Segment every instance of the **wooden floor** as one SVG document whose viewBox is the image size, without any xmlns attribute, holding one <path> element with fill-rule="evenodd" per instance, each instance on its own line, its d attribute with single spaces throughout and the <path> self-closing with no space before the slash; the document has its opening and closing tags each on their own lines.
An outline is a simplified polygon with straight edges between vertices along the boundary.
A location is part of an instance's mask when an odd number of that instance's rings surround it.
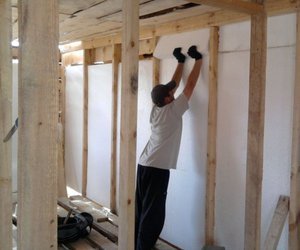
<svg viewBox="0 0 300 250">
<path fill-rule="evenodd" d="M 90 234 L 86 238 L 82 239 L 70 244 L 60 245 L 58 249 L 60 250 L 65 249 L 87 250 L 91 249 L 112 250 L 117 250 L 118 248 L 117 244 L 118 240 L 118 217 L 105 208 L 88 199 L 84 198 L 80 196 L 72 196 L 69 198 L 58 198 L 58 216 L 66 216 L 71 209 L 73 213 L 88 212 L 93 216 L 94 220 L 92 230 Z M 152 250 L 177 250 L 179 249 L 159 239 L 155 246 Z"/>
<path fill-rule="evenodd" d="M 91 214 L 94 218 L 92 229 L 89 235 L 85 238 L 80 239 L 75 242 L 70 243 L 66 244 L 61 244 L 58 246 L 58 250 L 88 250 L 92 249 L 107 250 L 117 250 L 118 248 L 117 241 L 118 243 L 118 217 L 110 212 L 109 210 L 99 205 L 92 201 L 81 196 L 72 196 L 69 198 L 59 198 L 57 208 L 58 216 L 65 217 L 67 216 L 70 210 L 72 210 L 72 214 L 83 212 L 87 212 Z M 180 250 L 180 248 L 175 247 L 160 239 L 159 239 L 156 244 L 153 250 Z M 13 250 L 17 250 L 17 227 L 13 224 L 13 239 L 14 241 Z M 16 209 L 16 202 L 14 204 L 13 221 L 17 224 Z"/>
</svg>

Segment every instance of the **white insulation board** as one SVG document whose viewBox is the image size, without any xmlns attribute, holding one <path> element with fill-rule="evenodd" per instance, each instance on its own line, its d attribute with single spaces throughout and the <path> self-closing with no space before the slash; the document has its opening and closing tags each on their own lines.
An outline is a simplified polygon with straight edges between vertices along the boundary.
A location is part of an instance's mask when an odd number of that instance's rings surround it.
<svg viewBox="0 0 300 250">
<path fill-rule="evenodd" d="M 216 221 L 215 228 L 216 244 L 231 250 L 239 250 L 244 248 L 245 179 L 246 172 L 248 110 L 249 66 L 250 54 L 249 50 L 250 28 L 249 22 L 223 26 L 220 30 L 220 42 L 218 88 L 217 164 L 216 207 Z M 166 218 L 161 237 L 183 249 L 198 250 L 204 246 L 206 157 L 208 92 L 208 64 L 209 60 L 208 49 L 209 29 L 161 37 L 155 52 L 155 56 L 162 59 L 160 73 L 162 83 L 169 82 L 177 63 L 171 54 L 175 47 L 182 46 L 185 52 L 190 45 L 196 44 L 204 54 L 203 66 L 201 74 L 190 103 L 190 108 L 184 116 L 182 142 L 179 155 L 177 170 L 172 170 L 168 192 Z M 262 224 L 261 239 L 263 244 L 279 195 L 289 195 L 289 182 L 291 154 L 292 111 L 295 64 L 295 14 L 268 18 L 268 38 L 265 125 L 264 161 L 262 200 Z M 82 134 L 81 120 L 82 96 L 80 87 L 73 82 L 74 74 L 80 82 L 83 73 L 67 70 L 67 86 L 75 85 L 76 91 L 67 87 L 68 97 L 67 127 L 69 131 L 66 135 L 66 157 L 68 184 L 80 189 L 81 182 L 80 175 L 82 145 L 80 141 Z M 138 110 L 137 157 L 141 153 L 150 133 L 149 118 L 151 108 L 150 91 L 152 87 L 152 65 L 148 62 L 140 66 Z M 279 250 L 288 249 L 288 230 L 286 222 L 278 247 Z M 111 105 L 110 97 L 104 94 L 106 88 L 99 88 L 101 98 L 105 98 L 106 107 L 103 111 L 109 112 Z M 194 61 L 187 58 L 182 81 L 185 83 Z M 101 67 L 106 73 L 94 73 L 103 76 L 100 82 L 110 78 L 110 68 Z M 96 181 L 92 181 L 89 191 L 98 189 Z M 183 82 L 177 92 L 183 90 Z M 95 103 L 99 102 L 95 95 Z M 79 70 L 83 67 L 75 67 Z"/>
</svg>

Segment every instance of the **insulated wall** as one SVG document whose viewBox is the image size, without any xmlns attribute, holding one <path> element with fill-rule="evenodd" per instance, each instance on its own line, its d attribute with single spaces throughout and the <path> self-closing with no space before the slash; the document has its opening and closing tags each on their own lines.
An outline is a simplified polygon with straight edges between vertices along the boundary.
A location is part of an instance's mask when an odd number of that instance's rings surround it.
<svg viewBox="0 0 300 250">
<path fill-rule="evenodd" d="M 93 200 L 106 207 L 110 207 L 110 175 L 111 145 L 112 137 L 111 139 L 112 116 L 112 67 L 110 63 L 105 65 L 92 65 L 88 67 L 89 74 L 88 107 L 88 164 L 87 187 L 87 196 Z"/>
<path fill-rule="evenodd" d="M 162 56 L 160 73 L 162 84 L 170 81 L 175 69 L 177 63 L 176 59 L 172 56 L 172 52 L 175 47 L 183 46 L 183 51 L 186 55 L 187 50 L 191 45 L 196 44 L 204 55 L 203 63 L 199 79 L 193 94 L 189 102 L 190 107 L 183 116 L 183 127 L 181 143 L 177 166 L 177 170 L 171 170 L 170 177 L 167 200 L 167 208 L 165 224 L 161 237 L 183 249 L 201 249 L 204 244 L 205 204 L 205 185 L 206 171 L 205 173 L 206 157 L 208 95 L 208 64 L 209 60 L 207 48 L 208 48 L 209 30 L 205 29 L 189 33 L 179 34 L 164 37 L 159 41 L 156 52 L 164 48 L 169 51 L 169 55 L 163 58 Z M 187 57 L 184 69 L 183 78 L 175 95 L 178 96 L 182 91 L 191 69 L 194 63 L 194 59 Z M 169 47 L 169 41 L 173 41 L 173 48 Z M 194 40 L 198 40 L 197 44 Z"/>
<path fill-rule="evenodd" d="M 71 188 L 77 191 L 77 192 L 81 192 L 82 188 L 82 152 L 83 140 L 82 142 L 83 134 L 83 66 L 70 66 L 66 68 L 66 105 L 65 109 L 66 113 L 65 122 L 65 161 L 66 181 L 66 185 Z"/>
<path fill-rule="evenodd" d="M 250 22 L 234 24 L 220 27 L 220 43 L 218 83 L 217 171 L 216 190 L 216 219 L 215 228 L 216 244 L 232 250 L 244 249 L 245 182 L 246 172 L 247 140 L 248 108 L 250 42 Z M 201 49 L 205 56 L 203 60 L 204 64 L 200 78 L 190 102 L 190 108 L 184 116 L 184 123 L 182 140 L 177 169 L 171 173 L 167 202 L 167 213 L 165 225 L 161 236 L 167 240 L 184 249 L 199 250 L 204 244 L 205 209 L 206 143 L 208 92 L 208 66 L 209 56 L 207 51 L 208 37 L 208 30 L 190 32 L 167 36 L 160 39 L 155 54 L 162 59 L 161 75 L 165 83 L 172 75 L 175 64 L 174 59 L 167 58 L 165 50 L 171 55 L 170 43 L 173 47 L 182 46 L 185 52 L 192 41 Z M 268 40 L 265 121 L 264 163 L 262 199 L 262 228 L 261 243 L 263 243 L 280 195 L 289 195 L 289 186 L 291 147 L 292 115 L 295 57 L 295 15 L 286 15 L 268 18 Z M 288 228 L 286 223 L 277 249 L 287 249 Z M 192 64 L 188 59 L 183 78 L 185 80 Z M 195 42 L 195 36 L 198 36 L 199 42 Z"/>
<path fill-rule="evenodd" d="M 220 27 L 220 42 L 218 82 L 217 151 L 215 230 L 216 244 L 231 250 L 239 250 L 244 248 L 244 231 L 247 140 L 250 45 L 250 22 L 244 22 Z M 161 59 L 160 78 L 162 84 L 170 80 L 176 66 L 176 61 L 171 54 L 175 47 L 181 46 L 185 54 L 190 45 L 196 44 L 204 55 L 202 71 L 193 95 L 189 103 L 190 109 L 183 115 L 183 131 L 177 169 L 171 171 L 167 200 L 167 210 L 165 224 L 161 237 L 185 250 L 200 250 L 205 242 L 205 201 L 207 128 L 209 55 L 208 51 L 209 29 L 196 31 L 161 37 L 154 54 Z M 290 167 L 291 157 L 292 113 L 295 64 L 295 14 L 268 18 L 268 41 L 267 64 L 265 120 L 263 188 L 262 193 L 261 243 L 263 243 L 280 195 L 289 195 Z M 69 89 L 75 75 L 82 82 L 82 66 L 73 71 L 67 70 L 67 93 L 67 99 L 71 98 L 67 104 L 66 125 L 66 155 L 67 183 L 81 190 L 82 117 L 82 87 L 74 83 L 75 90 Z M 150 136 L 149 116 L 152 106 L 150 95 L 152 84 L 152 68 L 151 61 L 140 62 L 138 104 L 137 139 L 137 159 Z M 182 84 L 177 91 L 177 95 L 183 90 L 183 86 L 193 65 L 193 59 L 187 58 L 185 65 Z M 288 248 L 288 228 L 286 223 L 277 249 L 284 250 Z M 111 105 L 111 100 L 104 87 L 99 89 L 105 110 L 109 112 Z M 88 192 L 98 192 L 100 178 L 88 178 Z M 100 67 L 107 73 L 96 73 L 98 69 L 95 65 L 95 74 L 107 79 L 111 77 L 111 70 L 109 66 Z M 89 144 L 89 151 L 101 152 L 100 145 L 93 149 Z M 108 124 L 105 128 L 108 137 L 112 134 Z M 99 130 L 99 125 L 93 124 L 95 131 Z M 99 118 L 96 112 L 90 119 Z M 95 92 L 95 104 L 99 101 Z M 100 82 L 96 76 L 96 84 Z M 92 82 L 94 76 L 90 75 Z"/>
</svg>

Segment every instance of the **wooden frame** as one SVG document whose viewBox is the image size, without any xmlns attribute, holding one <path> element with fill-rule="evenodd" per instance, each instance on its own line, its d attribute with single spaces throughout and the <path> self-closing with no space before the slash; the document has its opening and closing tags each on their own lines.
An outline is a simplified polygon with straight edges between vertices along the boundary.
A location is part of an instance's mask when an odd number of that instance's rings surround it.
<svg viewBox="0 0 300 250">
<path fill-rule="evenodd" d="M 185 18 L 181 20 L 169 22 L 164 23 L 157 26 L 144 26 L 139 29 L 140 36 L 139 37 L 140 41 L 165 35 L 176 33 L 184 32 L 188 31 L 216 26 L 220 26 L 232 23 L 240 22 L 250 20 L 251 16 L 247 14 L 239 12 L 235 12 L 228 10 L 221 10 L 211 13 L 202 14 L 198 16 L 194 16 L 189 18 Z M 81 45 L 78 45 L 74 47 L 65 46 L 64 53 L 83 49 L 96 48 L 114 44 L 122 42 L 121 33 L 118 33 L 114 35 L 109 35 L 104 37 L 98 38 L 96 37 L 82 41 Z M 297 5 L 296 1 L 284 0 L 267 0 L 264 5 L 264 10 L 268 16 L 280 15 L 297 11 Z M 221 2 L 217 0 L 216 2 Z"/>
<path fill-rule="evenodd" d="M 58 48 L 58 1 L 43 2 L 36 0 L 24 0 L 19 3 L 20 46 L 19 79 L 19 124 L 18 143 L 19 147 L 18 160 L 18 249 L 41 249 L 41 242 L 45 249 L 57 249 L 57 132 L 58 110 Z"/>
<path fill-rule="evenodd" d="M 117 209 L 117 199 L 116 195 L 117 183 L 117 131 L 117 120 L 118 98 L 118 93 L 119 71 L 119 66 L 121 59 L 121 45 L 116 43 L 113 47 L 112 70 L 112 80 L 113 78 L 112 87 L 112 118 L 113 116 L 112 123 L 112 134 L 111 157 L 111 179 L 110 184 L 111 182 L 110 193 L 110 208 L 113 213 L 116 213 Z"/>
<path fill-rule="evenodd" d="M 250 56 L 250 68 L 248 117 L 247 160 L 246 183 L 246 196 L 245 219 L 245 237 L 244 250 L 256 249 L 260 250 L 261 216 L 262 181 L 263 167 L 263 146 L 264 138 L 265 94 L 266 68 L 266 46 L 267 42 L 266 38 L 267 28 L 267 18 L 266 13 L 251 15 L 251 33 Z M 263 0 L 253 1 L 256 2 L 263 3 Z"/>
<path fill-rule="evenodd" d="M 12 173 L 11 166 L 12 162 L 11 158 L 12 150 L 11 145 L 12 147 L 11 140 L 3 144 L 3 139 L 11 128 L 12 124 L 12 52 L 10 44 L 12 35 L 11 14 L 10 1 L 6 0 L 0 0 L 0 35 L 1 39 L 0 44 L 0 103 L 1 106 L 0 111 L 0 182 L 0 218 L 1 224 L 0 235 L 1 249 L 8 250 L 12 249 L 12 226 L 5 226 L 11 224 L 11 216 L 6 216 L 12 213 Z"/>
<path fill-rule="evenodd" d="M 299 70 L 300 64 L 300 6 L 300 0 L 296 0 L 299 7 L 297 12 L 296 49 L 295 77 L 294 96 L 293 121 L 293 132 L 292 143 L 291 166 L 291 171 L 290 194 L 290 201 L 289 224 L 289 250 L 293 250 L 300 249 L 300 219 L 299 221 L 300 215 L 300 114 L 300 74 Z"/>
<path fill-rule="evenodd" d="M 84 197 L 86 196 L 87 184 L 88 159 L 88 91 L 89 87 L 88 66 L 90 65 L 94 62 L 95 54 L 95 53 L 94 49 L 86 49 L 85 51 L 84 49 L 83 60 L 83 112 L 83 142 L 82 163 L 82 194 Z"/>
<path fill-rule="evenodd" d="M 135 182 L 136 158 L 136 133 L 137 126 L 136 122 L 137 118 L 137 100 L 138 78 L 138 71 L 139 33 L 137 32 L 139 24 L 139 0 L 125 0 L 123 3 L 123 24 L 124 22 L 122 45 L 122 82 L 121 93 L 122 97 L 121 102 L 121 136 L 120 155 L 119 202 L 120 206 L 119 219 L 119 249 L 122 250 L 134 249 L 134 218 L 135 196 Z"/>
<path fill-rule="evenodd" d="M 280 196 L 273 216 L 266 238 L 264 242 L 264 246 L 263 249 L 266 250 L 276 250 L 286 219 L 289 211 L 289 197 L 285 196 Z"/>
<path fill-rule="evenodd" d="M 224 9 L 228 9 L 232 11 L 236 11 L 245 13 L 250 14 L 257 14 L 263 11 L 264 9 L 263 5 L 258 4 L 253 2 L 247 2 L 239 0 L 188 0 L 191 2 L 200 4 L 209 5 L 214 7 L 218 7 Z"/>
<path fill-rule="evenodd" d="M 20 78 L 20 146 L 19 161 L 21 168 L 19 172 L 20 179 L 19 184 L 20 189 L 19 206 L 19 249 L 34 249 L 40 247 L 39 242 L 40 237 L 44 239 L 43 243 L 51 248 L 56 247 L 55 231 L 56 203 L 56 171 L 57 161 L 56 157 L 57 107 L 56 95 L 57 91 L 57 60 L 58 28 L 57 1 L 45 5 L 36 0 L 24 0 L 20 6 L 20 35 L 22 47 L 19 52 L 21 61 Z M 140 30 L 142 39 L 147 39 L 162 35 L 224 24 L 251 19 L 251 48 L 248 145 L 245 232 L 245 249 L 259 249 L 260 245 L 261 188 L 263 160 L 264 99 L 265 89 L 266 45 L 266 14 L 261 11 L 262 1 L 252 1 L 242 11 L 248 14 L 217 11 L 214 16 L 204 15 L 179 22 L 173 22 L 153 28 L 147 27 Z M 123 71 L 122 86 L 122 106 L 127 108 L 122 110 L 121 125 L 121 160 L 122 164 L 120 176 L 120 249 L 133 249 L 134 191 L 135 167 L 136 119 L 138 63 L 138 26 L 138 0 L 126 0 L 124 4 L 124 34 L 102 39 L 84 42 L 81 48 L 85 48 L 84 64 L 85 68 L 94 60 L 88 56 L 94 47 L 113 45 L 117 51 L 116 43 L 123 39 L 122 50 Z M 298 249 L 300 245 L 299 240 L 299 179 L 299 103 L 299 74 L 296 69 L 292 163 L 289 249 Z M 268 1 L 265 5 L 265 9 L 269 15 L 294 11 L 299 2 L 284 0 L 280 10 L 275 1 Z M 207 243 L 213 243 L 214 215 L 210 214 L 207 219 Z M 209 147 L 211 140 L 215 140 L 215 133 L 212 128 L 208 142 L 210 157 L 207 164 L 213 163 L 215 149 Z M 0 184 L 9 188 L 11 181 L 8 174 L 0 172 Z M 7 86 L 8 92 L 0 93 L 1 102 L 4 98 L 9 110 L 11 92 Z M 154 59 L 154 85 L 159 81 L 159 64 Z M 34 213 L 34 221 L 38 219 L 43 225 L 47 225 L 45 230 L 37 232 L 32 215 Z M 211 188 L 208 192 L 208 197 L 210 201 L 214 199 L 214 177 L 210 182 Z M 11 124 L 11 117 L 1 114 L 0 119 L 8 128 Z M 43 195 L 51 199 L 46 200 L 38 194 L 37 185 L 41 185 L 47 193 Z M 1 59 L 3 52 L 6 56 L 6 60 L 11 57 L 9 49 L 0 47 Z M 234 6 L 230 5 L 229 1 L 209 1 L 220 6 L 226 3 L 232 11 Z M 112 59 L 115 74 L 120 57 L 115 55 Z M 50 52 L 42 58 L 35 60 L 36 64 L 29 63 L 33 58 L 37 59 L 42 51 Z M 24 146 L 29 144 L 40 150 L 38 157 L 35 152 Z M 33 13 L 39 13 L 39 26 L 29 24 L 36 23 Z M 7 16 L 6 8 L 2 8 L 2 3 L 8 4 L 3 0 L 0 4 L 0 12 Z M 7 238 L 7 231 L 1 231 L 0 242 Z M 51 33 L 51 39 L 43 39 L 44 44 L 38 43 L 41 38 L 47 37 L 47 33 Z M 299 68 L 299 46 L 297 46 L 297 59 L 296 68 Z M 297 44 L 299 43 L 299 10 L 297 14 L 298 21 Z M 83 181 L 83 194 L 86 194 L 86 180 L 84 176 Z M 1 154 L 9 155 L 9 150 L 1 148 Z M 9 219 L 8 212 L 1 210 L 1 215 Z M 47 86 L 39 84 L 45 79 L 49 79 Z M 115 180 L 115 172 L 111 178 L 112 188 Z M 87 128 L 87 116 L 84 117 L 85 131 Z M 37 104 L 42 108 L 39 112 L 34 109 Z M 10 203 L 9 196 L 4 196 L 4 201 Z M 235 1 L 239 6 L 243 7 L 241 1 Z M 85 69 L 85 82 L 87 82 L 87 69 Z M 41 145 L 47 145 L 48 149 L 41 149 Z M 5 28 L 0 23 L 0 33 Z M 208 206 L 214 209 L 214 205 L 212 201 Z M 116 209 L 116 204 L 111 202 L 112 208 Z M 0 58 L 0 67 L 2 70 L 3 62 Z M 39 32 L 34 32 L 32 28 L 38 28 Z M 87 154 L 87 148 L 84 148 L 83 154 Z M 28 204 L 27 200 L 33 200 L 32 204 Z M 215 34 L 217 28 L 211 28 Z M 114 76 L 114 85 L 118 78 Z M 39 183 L 39 179 L 43 179 L 43 183 Z M 207 2 L 201 0 L 192 2 Z M 114 193 L 112 200 L 116 201 Z M 0 78 L 0 85 L 4 81 Z M 209 168 L 214 171 L 215 166 Z M 0 129 L 1 135 L 5 132 Z M 213 171 L 210 177 L 215 176 Z M 29 42 L 25 41 L 25 35 Z M 210 115 L 215 116 L 214 111 Z M 9 164 L 9 160 L 3 164 Z M 46 109 L 44 103 L 48 104 Z M 113 128 L 113 139 L 115 133 Z M 216 100 L 214 96 L 211 100 Z"/>
<path fill-rule="evenodd" d="M 219 41 L 219 27 L 211 27 L 210 30 L 209 53 L 210 57 L 209 64 L 209 93 L 208 116 L 208 121 L 207 144 L 207 161 L 206 165 L 207 169 L 206 178 L 206 213 L 205 220 L 206 218 L 205 227 L 205 241 L 206 245 L 213 245 L 215 240 L 214 239 L 215 217 L 215 197 L 216 175 L 216 151 L 217 129 L 217 99 L 218 63 Z"/>
</svg>

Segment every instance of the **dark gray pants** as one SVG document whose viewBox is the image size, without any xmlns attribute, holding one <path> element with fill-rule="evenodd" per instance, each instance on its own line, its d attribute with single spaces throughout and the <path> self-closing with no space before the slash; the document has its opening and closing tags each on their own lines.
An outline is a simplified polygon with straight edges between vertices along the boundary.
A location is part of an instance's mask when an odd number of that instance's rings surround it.
<svg viewBox="0 0 300 250">
<path fill-rule="evenodd" d="M 152 167 L 148 167 L 140 165 L 138 165 L 137 175 L 136 192 L 136 199 L 135 222 L 135 250 L 151 250 L 155 244 L 162 230 L 164 224 L 165 216 L 165 206 L 167 194 L 167 190 L 169 181 L 169 170 L 160 169 Z"/>
</svg>

